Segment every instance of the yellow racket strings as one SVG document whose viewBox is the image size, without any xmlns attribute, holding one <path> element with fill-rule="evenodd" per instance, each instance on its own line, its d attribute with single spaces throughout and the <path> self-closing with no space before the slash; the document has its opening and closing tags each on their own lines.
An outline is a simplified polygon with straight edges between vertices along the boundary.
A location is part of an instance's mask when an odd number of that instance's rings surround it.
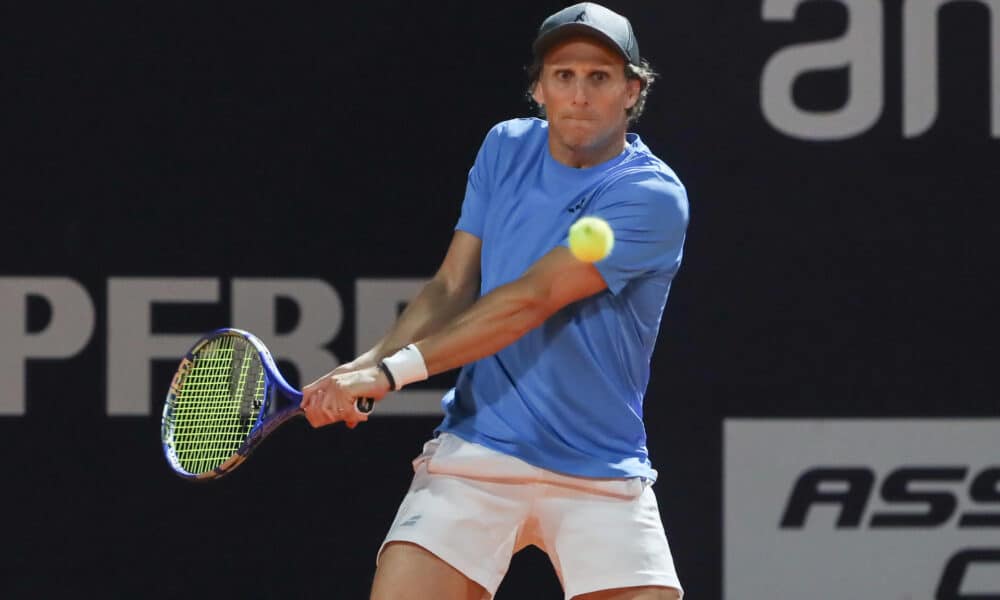
<svg viewBox="0 0 1000 600">
<path fill-rule="evenodd" d="M 173 445 L 176 456 L 183 470 L 195 474 L 209 472 L 233 456 L 243 443 L 256 422 L 258 412 L 264 396 L 264 377 L 262 365 L 256 351 L 244 338 L 234 335 L 224 335 L 209 341 L 194 355 L 192 366 L 178 386 L 173 409 Z"/>
</svg>

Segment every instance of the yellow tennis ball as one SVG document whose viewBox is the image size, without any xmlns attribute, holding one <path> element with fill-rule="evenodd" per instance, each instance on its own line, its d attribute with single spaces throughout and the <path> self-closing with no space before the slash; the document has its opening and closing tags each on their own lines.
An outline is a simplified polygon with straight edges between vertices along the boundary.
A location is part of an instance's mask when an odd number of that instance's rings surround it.
<svg viewBox="0 0 1000 600">
<path fill-rule="evenodd" d="M 579 219 L 569 228 L 569 247 L 574 256 L 581 261 L 594 262 L 604 259 L 611 252 L 614 242 L 614 234 L 608 223 L 599 217 L 587 216 Z"/>
</svg>

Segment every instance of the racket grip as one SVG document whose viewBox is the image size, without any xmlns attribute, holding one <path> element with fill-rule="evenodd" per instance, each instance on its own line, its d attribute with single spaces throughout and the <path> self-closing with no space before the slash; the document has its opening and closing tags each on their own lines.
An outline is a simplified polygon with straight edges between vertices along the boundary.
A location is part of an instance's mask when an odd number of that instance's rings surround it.
<svg viewBox="0 0 1000 600">
<path fill-rule="evenodd" d="M 363 414 L 367 414 L 371 413 L 374 407 L 374 398 L 362 398 L 360 397 L 355 399 L 355 407 L 358 412 Z"/>
</svg>

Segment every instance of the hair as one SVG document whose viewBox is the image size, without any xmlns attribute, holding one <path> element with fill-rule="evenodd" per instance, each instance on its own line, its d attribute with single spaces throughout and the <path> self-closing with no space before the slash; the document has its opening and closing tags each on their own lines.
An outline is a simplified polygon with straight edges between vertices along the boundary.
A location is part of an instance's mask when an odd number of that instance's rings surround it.
<svg viewBox="0 0 1000 600">
<path fill-rule="evenodd" d="M 628 62 L 624 64 L 624 73 L 627 80 L 638 80 L 641 84 L 638 99 L 632 107 L 626 110 L 627 120 L 629 124 L 636 122 L 643 113 L 649 92 L 653 84 L 659 76 L 647 60 L 642 59 L 639 65 L 635 65 Z M 545 118 L 545 107 L 537 103 L 532 96 L 542 72 L 543 62 L 543 57 L 536 57 L 534 61 L 526 67 L 526 71 L 528 79 L 527 98 L 530 104 L 535 107 L 540 117 Z"/>
</svg>

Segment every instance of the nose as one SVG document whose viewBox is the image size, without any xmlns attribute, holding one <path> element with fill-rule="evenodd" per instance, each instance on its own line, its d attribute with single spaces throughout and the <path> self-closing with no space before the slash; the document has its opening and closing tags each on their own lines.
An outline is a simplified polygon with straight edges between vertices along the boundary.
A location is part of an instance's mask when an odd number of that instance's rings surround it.
<svg viewBox="0 0 1000 600">
<path fill-rule="evenodd" d="M 573 103 L 576 105 L 588 105 L 588 99 L 586 83 L 583 79 L 578 79 L 576 82 Z"/>
</svg>

